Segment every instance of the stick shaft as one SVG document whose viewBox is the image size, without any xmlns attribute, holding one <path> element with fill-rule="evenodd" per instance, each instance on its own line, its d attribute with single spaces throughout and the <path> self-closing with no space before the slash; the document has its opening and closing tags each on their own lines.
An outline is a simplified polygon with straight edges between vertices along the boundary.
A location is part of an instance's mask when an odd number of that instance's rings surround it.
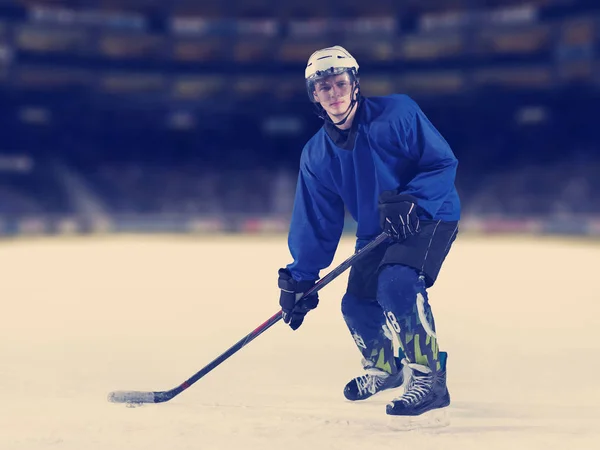
<svg viewBox="0 0 600 450">
<path fill-rule="evenodd" d="M 140 391 L 114 391 L 109 394 L 108 400 L 115 403 L 161 403 L 169 400 L 188 388 L 255 339 L 283 318 L 280 310 L 204 367 L 177 387 L 167 391 L 144 392 Z M 383 232 L 363 248 L 349 257 L 338 266 L 321 279 L 310 289 L 303 295 L 303 299 L 319 291 L 335 279 L 359 259 L 386 240 L 389 236 Z"/>
</svg>

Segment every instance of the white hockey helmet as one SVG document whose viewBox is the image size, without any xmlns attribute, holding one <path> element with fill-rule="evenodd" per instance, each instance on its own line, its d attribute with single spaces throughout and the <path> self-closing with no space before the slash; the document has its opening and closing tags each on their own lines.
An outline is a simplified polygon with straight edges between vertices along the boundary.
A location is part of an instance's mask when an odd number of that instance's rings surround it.
<svg viewBox="0 0 600 450">
<path fill-rule="evenodd" d="M 358 97 L 359 93 L 358 72 L 359 66 L 356 60 L 347 50 L 340 46 L 334 46 L 315 51 L 309 58 L 305 71 L 305 77 L 308 96 L 311 102 L 316 103 L 313 93 L 314 92 L 315 82 L 324 77 L 341 74 L 345 72 L 349 73 L 351 81 L 356 83 L 355 87 Z M 322 116 L 322 111 L 320 111 L 318 116 Z"/>
<path fill-rule="evenodd" d="M 305 80 L 312 80 L 326 76 L 339 74 L 349 70 L 356 76 L 359 66 L 355 58 L 346 50 L 340 46 L 334 46 L 315 51 L 309 58 L 305 71 Z"/>
</svg>

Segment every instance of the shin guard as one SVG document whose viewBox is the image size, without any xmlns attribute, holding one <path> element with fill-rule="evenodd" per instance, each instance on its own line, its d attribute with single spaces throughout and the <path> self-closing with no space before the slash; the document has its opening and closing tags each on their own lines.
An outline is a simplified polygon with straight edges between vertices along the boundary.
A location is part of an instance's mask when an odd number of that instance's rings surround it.
<svg viewBox="0 0 600 450">
<path fill-rule="evenodd" d="M 413 268 L 402 265 L 387 265 L 380 271 L 377 298 L 378 302 L 382 307 L 393 330 L 397 335 L 407 358 L 410 362 L 425 366 L 435 371 L 440 369 L 439 352 L 433 316 L 428 300 L 424 278 Z"/>
</svg>

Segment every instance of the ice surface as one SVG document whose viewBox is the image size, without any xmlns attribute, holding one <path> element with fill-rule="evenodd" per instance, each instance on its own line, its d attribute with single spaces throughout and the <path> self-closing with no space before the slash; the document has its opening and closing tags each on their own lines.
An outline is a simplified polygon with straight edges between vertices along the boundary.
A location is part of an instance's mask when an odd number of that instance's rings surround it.
<svg viewBox="0 0 600 450">
<path fill-rule="evenodd" d="M 0 367 L 0 450 L 156 450 L 211 449 L 361 450 L 387 448 L 430 450 L 506 449 L 583 450 L 600 448 L 600 340 L 598 333 L 600 322 L 600 245 L 593 242 L 460 237 L 436 285 L 430 292 L 441 348 L 449 352 L 448 375 L 453 404 L 448 409 L 452 425 L 438 430 L 394 431 L 384 405 L 395 393 L 385 392 L 363 403 L 347 403 L 342 394 L 344 383 L 361 372 L 360 356 L 344 325 L 338 306 L 345 287 L 345 275 L 321 291 L 321 304 L 295 333 L 280 323 L 170 402 L 133 408 L 107 402 L 106 395 L 113 390 L 171 390 L 277 311 L 276 270 L 289 259 L 284 236 L 269 238 L 110 237 L 106 238 L 4 242 L 0 244 Z M 345 259 L 354 248 L 349 238 L 341 243 L 334 265 Z"/>
</svg>

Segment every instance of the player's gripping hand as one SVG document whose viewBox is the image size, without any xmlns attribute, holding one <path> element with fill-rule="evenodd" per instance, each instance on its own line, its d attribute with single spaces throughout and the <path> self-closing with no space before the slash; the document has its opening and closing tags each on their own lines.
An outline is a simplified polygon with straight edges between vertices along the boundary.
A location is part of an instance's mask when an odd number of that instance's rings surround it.
<svg viewBox="0 0 600 450">
<path fill-rule="evenodd" d="M 395 191 L 385 191 L 380 195 L 378 207 L 380 214 L 380 223 L 382 230 L 395 240 L 405 240 L 408 236 L 417 234 L 420 230 L 420 222 L 417 213 L 418 207 L 416 198 L 410 195 L 403 194 L 399 194 Z"/>
<path fill-rule="evenodd" d="M 298 329 L 303 322 L 305 315 L 311 310 L 317 307 L 319 301 L 317 293 L 300 300 L 303 294 L 315 284 L 315 281 L 297 281 L 293 279 L 288 269 L 279 269 L 279 274 L 278 285 L 281 290 L 280 297 L 280 305 L 282 309 L 282 317 L 285 323 L 289 325 L 293 330 Z"/>
</svg>

